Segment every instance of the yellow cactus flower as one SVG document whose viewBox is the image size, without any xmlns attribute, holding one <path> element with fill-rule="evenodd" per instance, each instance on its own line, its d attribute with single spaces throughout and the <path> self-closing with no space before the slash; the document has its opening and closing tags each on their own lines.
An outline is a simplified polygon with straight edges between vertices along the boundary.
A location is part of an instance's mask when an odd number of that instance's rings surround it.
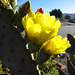
<svg viewBox="0 0 75 75">
<path fill-rule="evenodd" d="M 50 16 L 50 14 L 48 13 L 43 13 L 37 12 L 35 15 L 35 13 L 31 11 L 32 12 L 30 12 L 25 16 L 22 18 L 22 23 L 25 30 L 26 31 L 29 38 L 32 42 L 37 44 L 41 44 L 47 40 L 50 39 L 56 35 L 57 35 L 58 30 L 60 26 L 61 25 L 59 20 L 55 21 L 55 16 Z"/>
<path fill-rule="evenodd" d="M 50 55 L 51 54 L 62 54 L 65 50 L 71 46 L 71 43 L 70 45 L 69 41 L 66 40 L 66 36 L 65 38 L 63 38 L 59 35 L 58 37 L 58 35 L 53 38 L 49 40 L 42 44 L 44 45 L 42 45 L 44 52 L 45 52 Z"/>
</svg>

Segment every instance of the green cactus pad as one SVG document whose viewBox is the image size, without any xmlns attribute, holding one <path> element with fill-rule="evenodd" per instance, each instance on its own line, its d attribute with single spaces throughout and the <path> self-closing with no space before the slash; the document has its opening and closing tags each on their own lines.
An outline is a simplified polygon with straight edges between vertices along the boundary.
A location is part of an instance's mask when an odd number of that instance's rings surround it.
<svg viewBox="0 0 75 75">
<path fill-rule="evenodd" d="M 49 55 L 44 53 L 43 51 L 39 51 L 37 55 L 36 56 L 35 60 L 37 64 L 41 64 L 48 60 L 50 57 Z"/>
<path fill-rule="evenodd" d="M 17 30 L 20 32 L 22 32 L 24 29 L 21 22 L 22 21 L 22 17 L 21 13 L 16 13 L 15 18 L 14 26 L 15 24 L 17 26 Z"/>
<path fill-rule="evenodd" d="M 0 16 L 4 17 L 2 18 L 7 21 L 11 24 L 13 24 L 15 17 L 14 13 L 12 9 L 1 8 L 0 11 L 1 9 Z"/>
<path fill-rule="evenodd" d="M 44 63 L 40 65 L 38 65 L 39 70 L 41 71 L 42 75 L 59 75 L 59 73 L 57 69 L 56 68 L 56 63 L 53 62 L 53 59 L 49 58 L 51 59 L 48 60 Z"/>
<path fill-rule="evenodd" d="M 8 25 L 10 24 L 1 17 L 0 18 L 0 60 L 2 60 L 2 62 L 5 66 L 9 68 L 13 74 L 14 75 L 31 75 L 29 74 L 37 75 L 37 71 L 36 71 L 34 62 L 32 61 L 29 53 L 28 52 L 25 48 L 25 42 L 22 38 L 19 32 L 18 33 L 16 29 L 11 26 L 13 25 Z"/>
<path fill-rule="evenodd" d="M 75 39 L 71 34 L 67 34 L 67 37 L 71 44 L 71 48 L 73 49 L 71 52 L 75 53 Z M 74 50 L 74 51 L 73 52 L 73 50 Z"/>
<path fill-rule="evenodd" d="M 29 47 L 28 51 L 31 53 L 35 53 L 35 52 L 39 51 L 40 47 L 39 45 L 33 44 L 30 40 L 29 42 L 29 46 L 27 47 Z"/>
</svg>

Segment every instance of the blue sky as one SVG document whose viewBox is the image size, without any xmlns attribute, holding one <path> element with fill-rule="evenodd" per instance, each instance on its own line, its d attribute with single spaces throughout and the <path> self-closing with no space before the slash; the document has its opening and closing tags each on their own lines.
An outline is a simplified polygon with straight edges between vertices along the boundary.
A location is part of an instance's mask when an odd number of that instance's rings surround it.
<svg viewBox="0 0 75 75">
<path fill-rule="evenodd" d="M 75 13 L 75 0 L 30 0 L 31 4 L 31 7 L 34 12 L 37 12 L 35 11 L 39 8 L 43 8 L 45 12 L 49 12 L 56 8 L 56 9 L 60 9 L 63 13 Z M 20 5 L 26 2 L 28 0 L 18 0 L 18 5 Z"/>
</svg>

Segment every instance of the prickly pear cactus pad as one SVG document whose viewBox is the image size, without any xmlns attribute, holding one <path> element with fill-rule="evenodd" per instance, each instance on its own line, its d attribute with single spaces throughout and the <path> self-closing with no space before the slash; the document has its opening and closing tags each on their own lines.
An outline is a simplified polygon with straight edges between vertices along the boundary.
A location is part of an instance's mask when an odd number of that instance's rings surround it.
<svg viewBox="0 0 75 75">
<path fill-rule="evenodd" d="M 72 46 L 68 49 L 67 48 L 67 53 L 69 53 L 68 60 L 68 65 L 70 66 L 68 66 L 70 74 L 74 74 L 75 72 L 75 37 L 70 34 L 67 34 L 67 37 L 70 42 Z"/>
<path fill-rule="evenodd" d="M 37 75 L 37 73 L 34 66 L 35 66 L 32 60 L 31 59 L 31 58 L 28 52 L 25 48 L 25 42 L 22 38 L 21 36 L 17 31 L 17 30 L 10 25 L 8 25 L 10 24 L 6 22 L 8 21 L 5 21 L 1 16 L 0 19 L 0 60 L 2 60 L 2 62 L 5 66 L 9 68 L 13 74 L 14 75 L 29 75 L 33 73 L 35 73 L 32 75 Z"/>
</svg>

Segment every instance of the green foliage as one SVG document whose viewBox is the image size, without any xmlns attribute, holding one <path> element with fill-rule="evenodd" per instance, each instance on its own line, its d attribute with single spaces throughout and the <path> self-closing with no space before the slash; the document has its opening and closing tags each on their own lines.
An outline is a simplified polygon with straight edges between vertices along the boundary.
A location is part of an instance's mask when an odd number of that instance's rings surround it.
<svg viewBox="0 0 75 75">
<path fill-rule="evenodd" d="M 60 18 L 64 15 L 62 15 L 62 12 L 59 8 L 58 10 L 56 9 L 52 10 L 50 13 L 50 15 L 54 15 L 56 18 Z"/>
<path fill-rule="evenodd" d="M 56 68 L 56 63 L 54 63 L 52 58 L 49 59 L 49 60 L 44 63 L 40 65 L 38 65 L 39 69 L 40 70 L 42 75 L 59 75 L 59 73 L 57 69 Z"/>
<path fill-rule="evenodd" d="M 72 19 L 75 20 L 75 18 Z"/>
<path fill-rule="evenodd" d="M 67 15 L 63 18 L 70 20 L 71 19 L 70 15 Z"/>
<path fill-rule="evenodd" d="M 11 75 L 11 73 L 10 69 L 9 69 L 4 65 L 1 63 L 1 59 L 0 61 L 0 74 L 3 75 L 1 74 L 6 74 Z"/>
</svg>

